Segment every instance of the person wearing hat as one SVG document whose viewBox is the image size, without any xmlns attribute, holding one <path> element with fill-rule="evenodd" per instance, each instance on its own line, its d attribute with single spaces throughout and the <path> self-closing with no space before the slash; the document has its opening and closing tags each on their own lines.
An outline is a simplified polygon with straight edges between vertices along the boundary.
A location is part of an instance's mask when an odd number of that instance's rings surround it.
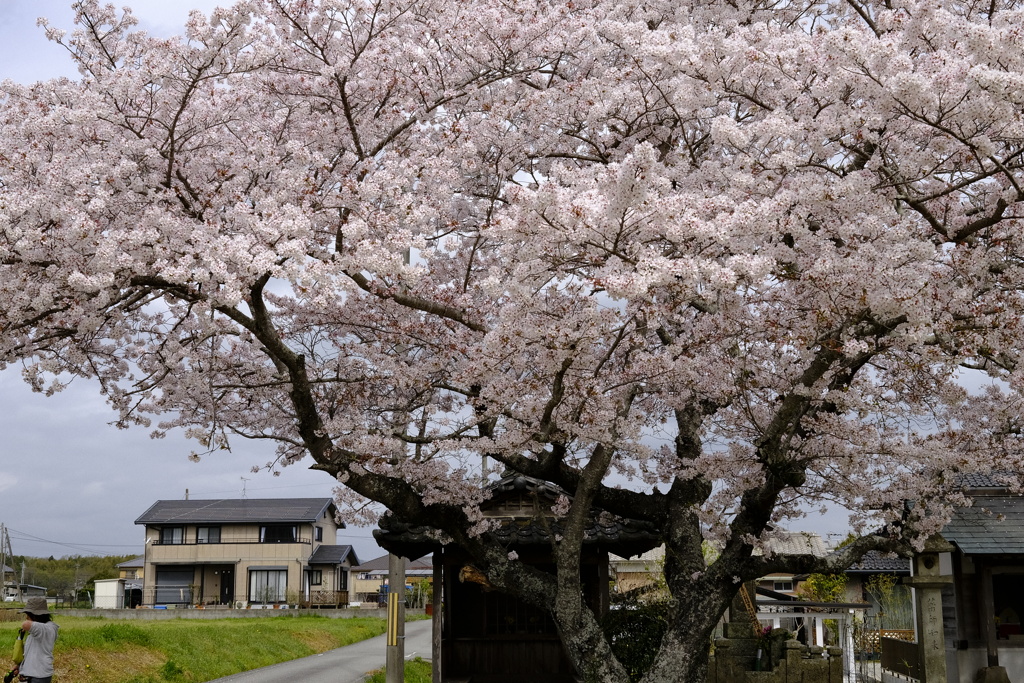
<svg viewBox="0 0 1024 683">
<path fill-rule="evenodd" d="M 27 598 L 25 609 L 19 610 L 27 615 L 21 627 L 26 635 L 24 646 L 24 661 L 16 668 L 21 680 L 30 683 L 50 683 L 53 675 L 53 650 L 58 631 L 58 625 L 51 620 L 45 597 L 35 596 Z"/>
</svg>

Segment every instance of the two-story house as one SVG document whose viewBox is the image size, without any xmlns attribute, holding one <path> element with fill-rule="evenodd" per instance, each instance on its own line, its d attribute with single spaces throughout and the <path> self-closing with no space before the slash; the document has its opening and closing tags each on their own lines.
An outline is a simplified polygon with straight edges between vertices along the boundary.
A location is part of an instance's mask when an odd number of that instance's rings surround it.
<svg viewBox="0 0 1024 683">
<path fill-rule="evenodd" d="M 134 522 L 145 527 L 146 540 L 142 575 L 145 581 L 142 606 L 232 605 L 263 606 L 298 603 L 316 606 L 335 606 L 348 604 L 349 568 L 360 563 L 351 546 L 337 546 L 337 530 L 345 526 L 336 521 L 337 508 L 329 497 L 293 499 L 166 500 L 157 502 Z"/>
</svg>

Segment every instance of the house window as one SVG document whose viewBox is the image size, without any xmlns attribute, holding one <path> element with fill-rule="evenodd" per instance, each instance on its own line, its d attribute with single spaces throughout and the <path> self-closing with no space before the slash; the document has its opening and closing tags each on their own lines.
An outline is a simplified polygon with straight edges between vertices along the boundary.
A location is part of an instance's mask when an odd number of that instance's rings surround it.
<svg viewBox="0 0 1024 683">
<path fill-rule="evenodd" d="M 160 530 L 160 544 L 166 545 L 173 544 L 182 544 L 184 541 L 184 527 L 165 527 Z"/>
<path fill-rule="evenodd" d="M 775 591 L 788 592 L 793 592 L 793 581 L 777 581 L 779 580 L 773 582 L 773 588 Z"/>
<path fill-rule="evenodd" d="M 221 530 L 220 527 L 214 526 L 202 526 L 196 528 L 196 543 L 201 544 L 220 543 Z"/>
<path fill-rule="evenodd" d="M 188 604 L 192 602 L 192 586 L 194 579 L 194 572 L 193 568 L 183 569 L 158 569 L 156 571 L 155 604 Z"/>
<path fill-rule="evenodd" d="M 125 570 L 125 574 L 124 579 L 136 579 L 138 578 L 137 574 L 137 570 L 133 569 Z"/>
<path fill-rule="evenodd" d="M 249 600 L 254 603 L 270 604 L 284 602 L 286 597 L 287 569 L 261 569 L 249 571 Z"/>
<path fill-rule="evenodd" d="M 318 527 L 314 527 L 314 540 L 317 542 L 322 542 L 323 538 L 323 531 L 322 527 L 316 526 Z"/>
<path fill-rule="evenodd" d="M 297 535 L 295 526 L 291 525 L 267 525 L 261 527 L 260 534 L 260 543 L 292 543 L 296 542 Z"/>
<path fill-rule="evenodd" d="M 317 586 L 322 585 L 322 570 L 309 570 L 309 584 L 312 586 Z"/>
<path fill-rule="evenodd" d="M 348 572 L 343 570 L 338 572 L 338 584 L 339 582 L 338 590 L 348 590 Z"/>
</svg>

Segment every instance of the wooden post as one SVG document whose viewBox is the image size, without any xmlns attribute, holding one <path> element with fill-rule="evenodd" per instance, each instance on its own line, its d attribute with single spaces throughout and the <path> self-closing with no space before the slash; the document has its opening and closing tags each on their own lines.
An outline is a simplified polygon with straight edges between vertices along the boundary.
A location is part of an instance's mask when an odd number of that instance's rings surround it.
<svg viewBox="0 0 1024 683">
<path fill-rule="evenodd" d="M 386 683 L 404 683 L 405 597 L 405 562 L 404 558 L 389 553 L 389 578 L 387 610 L 387 632 Z"/>
<path fill-rule="evenodd" d="M 442 654 L 441 645 L 443 622 L 442 616 L 443 598 L 443 548 L 434 552 L 433 559 L 433 570 L 432 603 L 433 607 L 432 620 L 432 683 L 442 683 Z"/>
<path fill-rule="evenodd" d="M 980 578 L 980 598 L 979 613 L 982 633 L 986 643 L 988 667 L 995 667 L 999 666 L 996 626 L 995 619 L 994 597 L 991 566 L 986 563 L 978 566 Z"/>
<path fill-rule="evenodd" d="M 981 630 L 986 642 L 987 656 L 987 666 L 981 668 L 975 673 L 975 683 L 1011 683 L 1005 666 L 999 666 L 997 631 L 995 619 L 993 576 L 992 566 L 987 563 L 979 563 L 977 574 L 980 583 L 979 587 L 980 607 L 979 605 Z"/>
</svg>

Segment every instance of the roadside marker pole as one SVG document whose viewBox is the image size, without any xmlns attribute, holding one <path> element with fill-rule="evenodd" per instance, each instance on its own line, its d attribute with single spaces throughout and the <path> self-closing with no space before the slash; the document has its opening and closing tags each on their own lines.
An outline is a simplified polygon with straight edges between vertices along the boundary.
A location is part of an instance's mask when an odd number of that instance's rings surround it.
<svg viewBox="0 0 1024 683">
<path fill-rule="evenodd" d="M 387 614 L 387 634 L 386 683 L 404 683 L 405 633 L 404 623 L 405 619 L 405 559 L 389 553 L 389 568 Z"/>
<path fill-rule="evenodd" d="M 398 640 L 397 626 L 398 622 L 398 602 L 396 593 L 391 592 L 388 594 L 387 607 L 387 630 L 388 634 L 387 641 L 387 646 L 398 646 Z"/>
</svg>

